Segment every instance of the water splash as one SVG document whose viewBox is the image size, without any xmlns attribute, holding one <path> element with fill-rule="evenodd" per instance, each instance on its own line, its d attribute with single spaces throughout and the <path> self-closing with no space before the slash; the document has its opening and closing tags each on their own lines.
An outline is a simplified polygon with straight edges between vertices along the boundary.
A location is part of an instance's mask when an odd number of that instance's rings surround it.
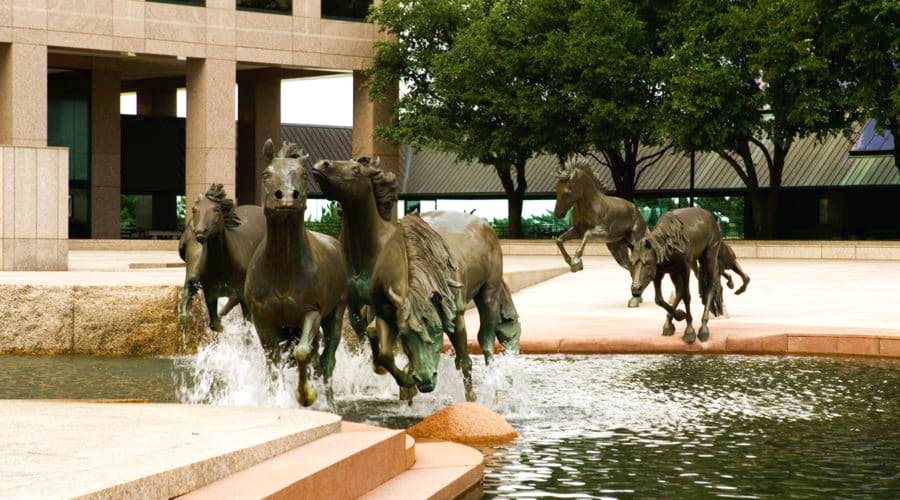
<svg viewBox="0 0 900 500">
<path fill-rule="evenodd" d="M 269 362 L 252 325 L 244 320 L 237 308 L 223 319 L 223 332 L 209 332 L 211 341 L 199 348 L 196 355 L 177 358 L 176 382 L 178 399 L 183 403 L 200 404 L 294 408 L 298 406 L 295 396 L 298 379 L 297 368 L 286 361 L 276 366 Z M 425 417 L 448 405 L 465 401 L 463 381 L 450 355 L 443 355 L 440 363 L 437 388 L 433 393 L 416 395 L 411 405 L 399 400 L 399 390 L 391 375 L 380 375 L 374 372 L 370 347 L 366 343 L 353 351 L 343 342 L 336 353 L 336 366 L 332 381 L 338 412 L 345 413 L 345 409 L 351 413 L 373 401 L 392 402 L 390 410 L 407 417 Z M 528 361 L 517 356 L 496 356 L 490 366 L 485 367 L 481 356 L 472 356 L 474 362 L 473 375 L 478 402 L 506 416 L 513 418 L 526 418 L 532 414 L 529 404 L 529 385 L 522 364 Z M 325 400 L 324 380 L 314 377 L 313 384 L 321 396 L 311 409 L 331 411 Z M 405 361 L 400 354 L 398 364 L 403 367 Z"/>
</svg>

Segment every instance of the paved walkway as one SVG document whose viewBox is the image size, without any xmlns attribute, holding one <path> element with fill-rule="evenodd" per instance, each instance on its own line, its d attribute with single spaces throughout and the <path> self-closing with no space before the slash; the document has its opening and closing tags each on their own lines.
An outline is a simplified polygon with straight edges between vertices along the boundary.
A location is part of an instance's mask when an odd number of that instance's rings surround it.
<svg viewBox="0 0 900 500">
<path fill-rule="evenodd" d="M 726 288 L 726 306 L 730 317 L 710 320 L 711 340 L 704 344 L 685 345 L 680 337 L 685 323 L 676 323 L 675 337 L 661 337 L 661 329 L 665 316 L 664 311 L 653 303 L 652 285 L 644 294 L 644 303 L 639 309 L 628 309 L 625 305 L 630 295 L 630 277 L 608 257 L 594 257 L 585 260 L 585 271 L 569 273 L 521 291 L 514 296 L 523 328 L 521 351 L 535 353 L 566 352 L 571 353 L 666 352 L 692 350 L 715 352 L 805 353 L 900 356 L 900 308 L 898 302 L 900 262 L 876 261 L 743 259 L 740 263 L 752 279 L 746 293 L 736 297 Z M 702 308 L 697 297 L 696 283 L 694 279 L 692 308 L 697 329 Z M 477 313 L 470 311 L 466 317 L 472 342 L 477 332 Z M 672 288 L 667 279 L 663 295 L 668 299 Z M 539 259 L 559 259 L 551 257 L 532 257 L 530 261 L 535 266 Z"/>
<path fill-rule="evenodd" d="M 210 406 L 165 404 L 108 404 L 68 401 L 42 401 L 0 400 L 0 498 L 67 498 L 85 495 L 109 498 L 169 498 L 192 491 L 204 485 L 327 435 L 340 431 L 340 416 L 292 409 L 231 408 Z"/>
</svg>

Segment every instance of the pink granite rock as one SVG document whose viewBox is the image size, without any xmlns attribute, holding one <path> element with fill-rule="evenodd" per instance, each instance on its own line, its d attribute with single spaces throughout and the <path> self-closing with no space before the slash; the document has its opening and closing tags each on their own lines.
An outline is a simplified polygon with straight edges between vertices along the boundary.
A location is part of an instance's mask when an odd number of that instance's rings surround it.
<svg viewBox="0 0 900 500">
<path fill-rule="evenodd" d="M 491 410 L 479 404 L 467 402 L 450 406 L 441 410 L 408 429 L 407 432 L 416 439 L 434 439 L 469 444 L 489 444 L 509 442 L 516 438 L 517 433 L 504 418 Z"/>
</svg>

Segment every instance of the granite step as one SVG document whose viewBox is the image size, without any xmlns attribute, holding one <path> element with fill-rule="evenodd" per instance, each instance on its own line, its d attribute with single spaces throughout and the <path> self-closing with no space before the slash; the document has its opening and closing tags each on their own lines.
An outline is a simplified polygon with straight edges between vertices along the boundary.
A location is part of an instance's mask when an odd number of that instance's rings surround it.
<svg viewBox="0 0 900 500">
<path fill-rule="evenodd" d="M 409 469 L 407 434 L 401 430 L 391 430 L 357 424 L 343 423 L 341 432 L 332 434 L 238 472 L 181 497 L 186 499 L 271 498 L 312 499 L 316 498 L 343 499 L 357 498 L 382 485 Z"/>
<path fill-rule="evenodd" d="M 415 446 L 415 463 L 411 468 L 367 493 L 361 497 L 368 500 L 419 499 L 439 500 L 481 498 L 481 489 L 484 467 L 484 458 L 480 452 L 470 447 L 455 443 L 435 441 L 418 441 Z"/>
</svg>

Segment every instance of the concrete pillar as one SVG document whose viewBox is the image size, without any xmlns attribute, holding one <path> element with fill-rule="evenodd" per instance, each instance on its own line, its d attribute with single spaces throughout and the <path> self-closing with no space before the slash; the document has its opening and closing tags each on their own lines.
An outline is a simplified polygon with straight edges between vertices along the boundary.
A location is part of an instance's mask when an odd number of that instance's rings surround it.
<svg viewBox="0 0 900 500">
<path fill-rule="evenodd" d="M 186 203 L 190 207 L 199 194 L 206 191 L 211 183 L 222 183 L 227 193 L 235 193 L 235 146 L 236 140 L 235 117 L 235 85 L 236 65 L 235 61 L 189 58 L 186 65 L 187 79 L 186 159 Z M 190 218 L 189 208 L 185 217 Z"/>
<path fill-rule="evenodd" d="M 95 58 L 91 78 L 91 235 L 92 239 L 118 239 L 120 235 L 121 173 L 121 155 L 120 151 L 121 137 L 120 99 L 121 87 L 120 73 L 113 60 Z"/>
<path fill-rule="evenodd" d="M 36 45 L 20 43 L 4 44 L 0 42 L 0 144 L 30 147 L 47 147 L 47 47 L 43 45 Z"/>
<path fill-rule="evenodd" d="M 353 71 L 353 108 L 352 151 L 353 157 L 363 156 L 380 157 L 382 169 L 395 173 L 399 177 L 401 173 L 399 158 L 399 146 L 387 142 L 376 141 L 373 135 L 377 126 L 389 124 L 393 114 L 393 108 L 399 96 L 399 86 L 386 98 L 377 102 L 372 102 L 364 86 L 365 80 L 364 74 L 359 71 Z"/>
<path fill-rule="evenodd" d="M 17 43 L 0 44 L 0 271 L 67 270 L 68 234 L 68 150 L 64 148 L 47 148 L 47 46 Z"/>
<path fill-rule="evenodd" d="M 177 89 L 157 89 L 139 90 L 136 92 L 137 102 L 137 114 L 143 116 L 162 116 L 173 117 L 177 116 Z"/>
<path fill-rule="evenodd" d="M 257 81 L 240 82 L 238 94 L 238 140 L 237 199 L 239 204 L 260 204 L 261 196 L 259 180 L 267 163 L 261 151 L 266 140 L 271 138 L 278 148 L 281 143 L 281 95 L 281 80 L 263 80 Z"/>
</svg>

